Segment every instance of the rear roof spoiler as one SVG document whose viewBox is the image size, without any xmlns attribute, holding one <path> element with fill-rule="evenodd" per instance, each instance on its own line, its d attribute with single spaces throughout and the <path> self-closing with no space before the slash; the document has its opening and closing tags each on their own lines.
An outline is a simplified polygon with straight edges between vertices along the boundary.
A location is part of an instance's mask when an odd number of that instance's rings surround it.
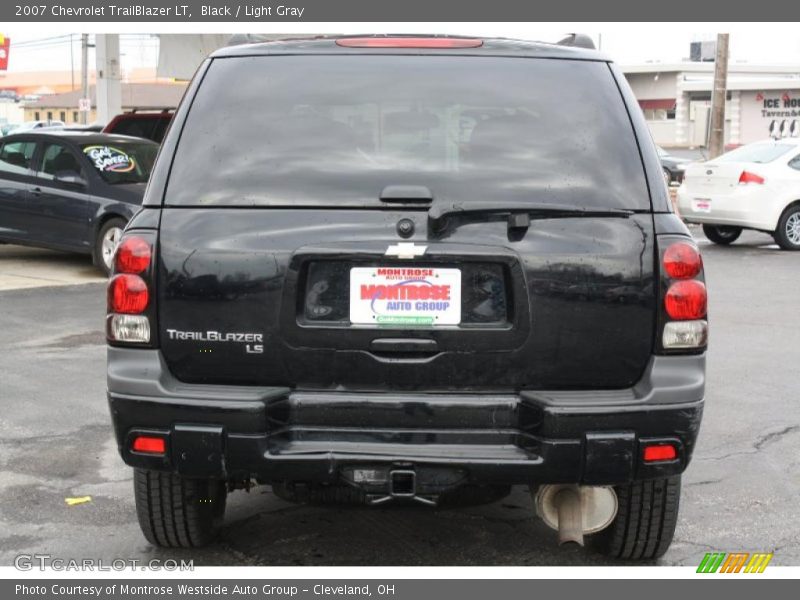
<svg viewBox="0 0 800 600">
<path fill-rule="evenodd" d="M 571 33 L 564 38 L 557 42 L 557 45 L 578 47 L 592 50 L 596 49 L 593 40 L 588 35 L 579 33 Z"/>
</svg>

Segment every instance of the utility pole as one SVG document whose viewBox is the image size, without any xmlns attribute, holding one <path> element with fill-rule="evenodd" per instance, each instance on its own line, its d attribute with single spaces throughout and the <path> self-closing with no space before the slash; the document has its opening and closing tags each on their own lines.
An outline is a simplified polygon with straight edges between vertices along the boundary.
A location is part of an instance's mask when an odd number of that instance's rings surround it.
<svg viewBox="0 0 800 600">
<path fill-rule="evenodd" d="M 70 90 L 74 92 L 75 86 L 75 74 L 74 57 L 74 53 L 73 34 L 70 34 L 70 56 L 71 78 L 71 86 Z"/>
<path fill-rule="evenodd" d="M 95 43 L 96 74 L 95 87 L 96 121 L 101 124 L 105 124 L 122 111 L 120 68 L 120 34 L 95 34 Z"/>
<path fill-rule="evenodd" d="M 711 119 L 708 150 L 710 160 L 724 153 L 725 106 L 727 95 L 727 81 L 729 46 L 729 34 L 717 34 L 715 66 L 711 110 Z"/>
<path fill-rule="evenodd" d="M 81 41 L 81 89 L 82 98 L 89 98 L 88 68 L 88 51 L 89 47 L 88 40 L 88 34 L 82 34 Z M 80 111 L 80 118 L 81 124 L 86 125 L 88 120 L 88 111 Z"/>
</svg>

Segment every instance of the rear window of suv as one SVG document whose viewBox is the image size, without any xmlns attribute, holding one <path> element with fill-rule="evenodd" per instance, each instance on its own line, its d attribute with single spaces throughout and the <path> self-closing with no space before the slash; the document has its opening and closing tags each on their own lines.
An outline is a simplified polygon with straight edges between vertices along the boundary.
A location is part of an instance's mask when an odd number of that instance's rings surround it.
<svg viewBox="0 0 800 600">
<path fill-rule="evenodd" d="M 213 59 L 187 117 L 173 163 L 165 201 L 167 205 L 266 206 L 378 205 L 381 192 L 388 185 L 427 186 L 437 201 L 547 202 L 577 207 L 651 208 L 642 165 L 628 114 L 609 68 L 604 62 L 542 59 L 450 56 L 379 56 L 353 55 L 246 57 Z"/>
</svg>

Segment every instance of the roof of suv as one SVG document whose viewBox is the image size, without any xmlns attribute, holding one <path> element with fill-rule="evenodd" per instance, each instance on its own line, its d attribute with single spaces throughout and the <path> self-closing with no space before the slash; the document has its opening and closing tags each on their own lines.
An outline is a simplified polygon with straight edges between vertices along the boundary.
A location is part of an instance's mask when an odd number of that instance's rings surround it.
<svg viewBox="0 0 800 600">
<path fill-rule="evenodd" d="M 533 57 L 604 61 L 611 60 L 602 53 L 588 48 L 549 43 L 500 38 L 467 38 L 456 36 L 426 35 L 341 35 L 339 36 L 320 36 L 304 39 L 293 39 L 232 46 L 217 50 L 210 56 L 213 58 L 262 55 L 313 54 L 414 54 Z M 473 39 L 482 41 L 481 46 L 462 48 L 396 47 L 344 47 L 337 44 L 337 40 L 355 39 L 358 38 L 368 39 L 395 38 L 446 39 Z"/>
</svg>

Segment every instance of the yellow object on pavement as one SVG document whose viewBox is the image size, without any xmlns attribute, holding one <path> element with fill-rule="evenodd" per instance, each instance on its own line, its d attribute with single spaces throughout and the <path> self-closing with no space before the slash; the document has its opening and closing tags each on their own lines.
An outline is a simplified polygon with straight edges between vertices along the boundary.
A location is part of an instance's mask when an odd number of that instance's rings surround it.
<svg viewBox="0 0 800 600">
<path fill-rule="evenodd" d="M 72 506 L 91 502 L 92 499 L 91 496 L 83 496 L 81 497 L 77 497 L 65 498 L 65 501 L 68 506 Z"/>
</svg>

